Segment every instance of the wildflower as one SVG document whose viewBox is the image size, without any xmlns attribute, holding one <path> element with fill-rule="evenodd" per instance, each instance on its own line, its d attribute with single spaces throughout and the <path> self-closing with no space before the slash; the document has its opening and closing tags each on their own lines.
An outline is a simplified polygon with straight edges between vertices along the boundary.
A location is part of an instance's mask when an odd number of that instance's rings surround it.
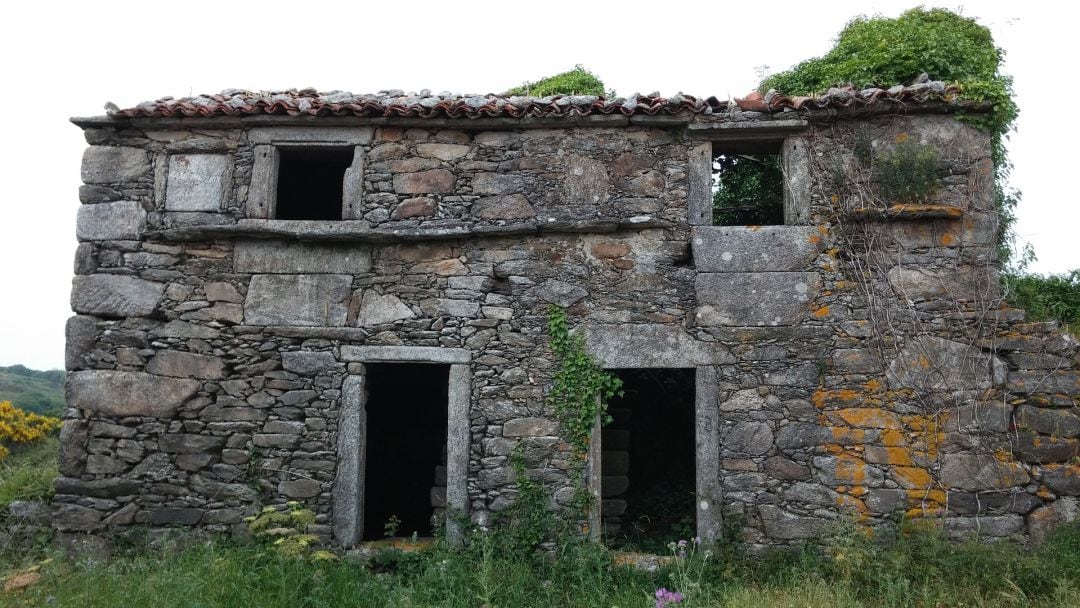
<svg viewBox="0 0 1080 608">
<path fill-rule="evenodd" d="M 701 543 L 701 538 L 700 536 L 696 536 L 693 540 L 694 544 L 696 545 L 700 545 Z"/>
<path fill-rule="evenodd" d="M 677 546 L 681 549 L 685 548 L 688 544 L 688 541 L 684 540 L 685 539 L 680 539 L 677 544 Z"/>
<path fill-rule="evenodd" d="M 665 588 L 660 588 L 655 593 L 656 602 L 655 604 L 655 608 L 664 608 L 670 604 L 676 604 L 681 602 L 684 598 L 682 594 L 674 591 L 670 591 Z"/>
</svg>

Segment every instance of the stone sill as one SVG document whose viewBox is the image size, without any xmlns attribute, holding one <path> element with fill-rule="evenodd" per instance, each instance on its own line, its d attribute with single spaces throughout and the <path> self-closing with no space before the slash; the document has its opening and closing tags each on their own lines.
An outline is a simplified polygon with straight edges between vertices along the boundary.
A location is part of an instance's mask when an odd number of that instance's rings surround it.
<svg viewBox="0 0 1080 608">
<path fill-rule="evenodd" d="M 660 229 L 673 227 L 674 223 L 649 216 L 637 216 L 626 219 L 610 219 L 575 221 L 559 220 L 551 218 L 501 225 L 459 225 L 395 229 L 385 228 L 372 228 L 366 221 L 240 220 L 235 224 L 197 226 L 146 231 L 146 239 L 157 241 L 180 242 L 243 238 L 285 239 L 304 241 L 337 241 L 375 243 L 389 243 L 567 233 L 612 233 L 624 230 Z"/>
<path fill-rule="evenodd" d="M 963 211 L 959 207 L 947 205 L 894 204 L 884 209 L 870 208 L 859 208 L 853 209 L 848 212 L 849 217 L 872 221 L 935 219 L 957 219 L 963 216 Z"/>
</svg>

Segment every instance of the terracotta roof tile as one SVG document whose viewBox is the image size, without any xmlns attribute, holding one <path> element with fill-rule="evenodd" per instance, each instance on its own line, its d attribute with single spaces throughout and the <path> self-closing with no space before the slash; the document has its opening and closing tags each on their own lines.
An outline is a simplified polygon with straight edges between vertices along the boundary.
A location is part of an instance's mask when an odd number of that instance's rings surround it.
<svg viewBox="0 0 1080 608">
<path fill-rule="evenodd" d="M 604 114 L 643 115 L 710 114 L 728 111 L 731 103 L 746 111 L 773 112 L 787 110 L 842 108 L 880 103 L 910 104 L 931 101 L 957 102 L 957 86 L 934 81 L 886 89 L 874 88 L 857 90 L 853 87 L 834 88 L 817 97 L 789 97 L 771 91 L 764 95 L 755 92 L 743 98 L 730 101 L 679 94 L 666 99 L 657 93 L 608 99 L 589 95 L 559 95 L 541 98 L 528 96 L 432 94 L 426 90 L 416 94 L 397 90 L 368 94 L 355 94 L 341 91 L 319 92 L 313 89 L 261 92 L 229 89 L 218 94 L 179 98 L 167 97 L 125 109 L 111 110 L 108 115 L 115 117 L 192 117 L 278 115 L 450 118 L 583 116 Z"/>
</svg>

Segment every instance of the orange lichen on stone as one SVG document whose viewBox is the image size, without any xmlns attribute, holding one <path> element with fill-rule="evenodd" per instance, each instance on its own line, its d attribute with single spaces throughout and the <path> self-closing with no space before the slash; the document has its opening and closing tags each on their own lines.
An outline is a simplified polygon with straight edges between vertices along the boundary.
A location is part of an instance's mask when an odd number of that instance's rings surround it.
<svg viewBox="0 0 1080 608">
<path fill-rule="evenodd" d="M 916 507 L 906 511 L 904 515 L 905 517 L 910 519 L 943 517 L 946 513 L 946 509 L 940 508 L 920 507 Z"/>
<path fill-rule="evenodd" d="M 918 467 L 899 466 L 892 469 L 892 473 L 895 480 L 903 487 L 909 489 L 923 489 L 928 488 L 932 485 L 933 481 L 932 477 L 929 472 L 922 468 Z"/>
<path fill-rule="evenodd" d="M 900 447 L 884 447 L 885 462 L 881 464 L 897 465 L 909 467 L 915 464 L 911 457 L 908 449 Z"/>
<path fill-rule="evenodd" d="M 846 408 L 830 413 L 850 426 L 860 428 L 900 429 L 900 421 L 894 413 L 878 408 Z"/>
<path fill-rule="evenodd" d="M 871 511 L 862 500 L 853 496 L 842 494 L 838 494 L 836 501 L 836 505 L 842 510 L 851 510 L 863 516 L 868 515 Z"/>
<path fill-rule="evenodd" d="M 876 392 L 882 389 L 882 385 L 880 381 L 872 377 L 863 384 L 863 388 L 868 392 Z"/>
<path fill-rule="evenodd" d="M 884 446 L 891 447 L 898 447 L 906 444 L 905 436 L 902 430 L 894 429 L 888 429 L 883 431 L 880 441 Z"/>
<path fill-rule="evenodd" d="M 854 496 L 859 497 L 863 496 L 867 494 L 869 490 L 863 486 L 854 486 L 848 490 L 847 494 Z"/>
<path fill-rule="evenodd" d="M 808 242 L 813 245 L 819 245 L 823 240 L 821 236 L 815 234 L 811 234 L 808 238 Z"/>
<path fill-rule="evenodd" d="M 817 409 L 824 409 L 827 403 L 833 401 L 845 402 L 849 403 L 859 400 L 860 394 L 854 390 L 848 389 L 831 390 L 825 389 L 818 389 L 812 395 L 811 400 Z"/>
<path fill-rule="evenodd" d="M 843 446 L 836 444 L 826 444 L 824 447 L 826 453 L 833 454 L 839 454 L 844 452 Z"/>
<path fill-rule="evenodd" d="M 904 142 L 909 139 L 909 135 L 905 132 L 900 132 L 902 133 L 897 134 L 895 138 L 895 142 L 899 144 Z"/>
<path fill-rule="evenodd" d="M 948 497 L 946 492 L 942 490 L 932 489 L 910 489 L 905 492 L 910 505 L 911 504 L 929 504 L 938 507 L 944 507 L 948 501 Z"/>
<path fill-rule="evenodd" d="M 812 310 L 812 315 L 816 318 L 823 318 L 828 316 L 830 312 L 830 309 L 828 305 L 823 305 Z"/>
<path fill-rule="evenodd" d="M 1005 463 L 1014 461 L 1014 458 L 1012 452 L 999 447 L 994 453 L 994 458 L 999 462 Z"/>
<path fill-rule="evenodd" d="M 1045 486 L 1041 484 L 1039 488 L 1036 492 L 1036 496 L 1048 500 L 1053 500 L 1056 496 Z"/>
<path fill-rule="evenodd" d="M 957 241 L 954 235 L 950 233 L 943 233 L 940 238 L 940 242 L 942 246 L 950 246 L 952 245 Z"/>
<path fill-rule="evenodd" d="M 835 478 L 839 481 L 855 485 L 862 485 L 866 478 L 866 464 L 864 460 L 845 454 L 839 454 L 836 458 Z"/>
</svg>

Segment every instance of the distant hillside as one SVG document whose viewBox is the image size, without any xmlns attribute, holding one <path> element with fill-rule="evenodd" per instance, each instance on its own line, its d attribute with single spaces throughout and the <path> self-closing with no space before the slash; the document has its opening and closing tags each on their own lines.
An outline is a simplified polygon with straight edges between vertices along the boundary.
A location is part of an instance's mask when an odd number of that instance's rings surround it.
<svg viewBox="0 0 1080 608">
<path fill-rule="evenodd" d="M 54 415 L 61 413 L 64 407 L 64 384 L 65 372 L 61 370 L 39 371 L 30 369 L 20 364 L 8 367 L 0 367 L 0 401 L 11 401 L 15 406 L 25 410 Z"/>
</svg>

